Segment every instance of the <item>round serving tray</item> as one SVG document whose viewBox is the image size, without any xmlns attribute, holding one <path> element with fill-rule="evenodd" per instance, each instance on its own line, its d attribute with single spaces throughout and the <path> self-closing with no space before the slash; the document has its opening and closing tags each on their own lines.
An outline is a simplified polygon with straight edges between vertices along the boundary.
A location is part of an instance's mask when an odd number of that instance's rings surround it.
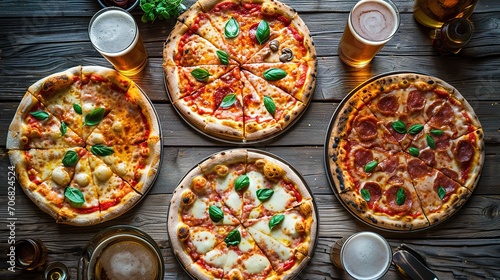
<svg viewBox="0 0 500 280">
<path fill-rule="evenodd" d="M 338 176 L 336 171 L 332 170 L 332 166 L 330 165 L 331 157 L 329 153 L 329 148 L 336 144 L 332 139 L 333 127 L 338 117 L 338 115 L 350 100 L 351 97 L 364 87 L 380 79 L 389 77 L 393 75 L 411 74 L 416 75 L 421 75 L 441 82 L 447 86 L 454 89 L 458 94 L 458 90 L 444 81 L 438 78 L 422 73 L 411 71 L 395 71 L 381 74 L 373 77 L 360 84 L 347 94 L 339 104 L 331 118 L 327 132 L 325 141 L 324 154 L 324 164 L 329 184 L 337 199 L 346 210 L 357 219 L 367 225 L 377 229 L 389 232 L 407 233 L 426 230 L 440 224 L 456 214 L 457 211 L 466 203 L 463 203 L 456 208 L 454 213 L 446 218 L 441 220 L 426 227 L 415 229 L 404 229 L 398 230 L 391 228 L 387 228 L 367 221 L 358 216 L 351 208 L 347 206 L 344 200 L 340 196 L 337 190 L 334 177 Z M 484 158 L 484 148 L 482 151 Z M 478 180 L 474 181 L 476 185 Z"/>
<path fill-rule="evenodd" d="M 316 223 L 316 231 L 314 244 L 311 244 L 312 248 L 310 258 L 306 262 L 309 262 L 312 257 L 313 257 L 318 240 L 319 228 L 319 220 L 318 209 L 310 188 L 297 169 L 287 162 L 281 158 L 271 153 L 256 149 L 252 149 L 248 148 L 243 150 L 245 150 L 263 155 L 274 159 L 288 166 L 297 176 L 301 181 L 308 191 L 312 198 L 312 202 L 314 209 L 314 218 L 317 222 Z M 215 155 L 224 152 L 228 152 L 232 150 L 225 150 L 211 155 L 205 158 L 192 167 L 179 181 L 178 187 L 183 180 L 201 164 Z M 198 279 L 188 271 L 182 263 L 180 259 L 175 251 L 173 251 L 173 254 L 180 265 L 186 273 L 193 279 Z M 169 237 L 168 239 L 170 247 L 172 248 L 172 240 L 175 236 L 170 236 L 170 232 L 168 229 L 168 217 L 167 220 L 167 232 L 169 233 Z M 304 270 L 307 265 L 307 263 L 301 269 L 297 271 L 295 275 L 291 279 L 295 279 Z M 172 205 L 170 202 L 167 211 L 167 218 L 169 215 L 170 209 Z"/>
</svg>

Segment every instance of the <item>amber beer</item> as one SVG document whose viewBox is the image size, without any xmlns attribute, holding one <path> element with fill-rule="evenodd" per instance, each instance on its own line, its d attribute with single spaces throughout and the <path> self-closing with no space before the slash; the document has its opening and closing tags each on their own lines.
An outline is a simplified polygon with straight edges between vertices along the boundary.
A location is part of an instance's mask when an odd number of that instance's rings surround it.
<svg viewBox="0 0 500 280">
<path fill-rule="evenodd" d="M 354 67 L 362 67 L 368 64 L 383 46 L 391 39 L 398 29 L 399 25 L 399 13 L 395 5 L 388 0 L 360 0 L 354 7 L 350 13 L 339 47 L 339 56 L 342 61 L 347 64 Z"/>
<path fill-rule="evenodd" d="M 90 22 L 88 31 L 91 42 L 96 49 L 105 58 L 113 65 L 115 69 L 126 75 L 134 75 L 143 70 L 147 63 L 148 57 L 144 45 L 140 36 L 138 27 L 132 16 L 122 8 L 110 7 L 101 10 L 94 15 Z"/>
<path fill-rule="evenodd" d="M 389 269 L 392 261 L 392 251 L 390 246 L 386 240 L 381 236 L 372 232 L 360 232 L 353 235 L 342 238 L 337 241 L 332 248 L 331 253 L 331 259 L 334 265 L 345 270 L 352 278 L 365 280 L 372 279 L 378 279 L 385 275 Z"/>
<path fill-rule="evenodd" d="M 473 12 L 478 0 L 415 0 L 414 7 L 414 18 L 421 24 L 428 27 L 436 29 L 441 27 L 446 21 L 456 18 L 463 18 L 468 19 Z"/>
</svg>

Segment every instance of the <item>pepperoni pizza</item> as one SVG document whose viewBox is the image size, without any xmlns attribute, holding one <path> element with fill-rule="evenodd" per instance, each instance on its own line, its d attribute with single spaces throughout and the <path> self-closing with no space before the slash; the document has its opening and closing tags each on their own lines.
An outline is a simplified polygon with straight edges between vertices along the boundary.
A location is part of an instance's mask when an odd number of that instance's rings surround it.
<svg viewBox="0 0 500 280">
<path fill-rule="evenodd" d="M 356 89 L 345 99 L 332 119 L 326 151 L 328 156 L 328 173 L 335 186 L 334 190 L 345 206 L 358 217 L 370 224 L 385 229 L 407 231 L 422 229 L 441 222 L 455 213 L 467 200 L 475 188 L 480 175 L 484 159 L 483 131 L 480 123 L 472 108 L 456 89 L 440 79 L 420 74 L 404 73 L 383 76 L 367 82 Z"/>
<path fill-rule="evenodd" d="M 180 16 L 178 21 L 165 43 L 163 54 L 163 65 L 167 87 L 170 99 L 177 110 L 190 124 L 209 135 L 220 139 L 241 142 L 267 139 L 288 127 L 304 111 L 312 96 L 316 80 L 317 57 L 308 28 L 295 11 L 286 5 L 274 0 L 199 0 Z"/>
<path fill-rule="evenodd" d="M 318 223 L 312 197 L 307 187 L 296 172 L 281 160 L 258 151 L 242 149 L 222 151 L 205 160 L 194 168 L 183 178 L 174 192 L 170 203 L 168 217 L 168 234 L 174 253 L 190 275 L 198 279 L 290 279 L 296 276 L 311 258 L 315 246 Z"/>
<path fill-rule="evenodd" d="M 95 224 L 117 217 L 127 211 L 147 192 L 158 172 L 161 146 L 159 123 L 150 101 L 131 80 L 110 69 L 96 66 L 78 66 L 44 78 L 29 87 L 17 110 L 9 129 L 7 139 L 10 161 L 14 165 L 19 184 L 30 199 L 59 222 L 79 226 Z"/>
</svg>

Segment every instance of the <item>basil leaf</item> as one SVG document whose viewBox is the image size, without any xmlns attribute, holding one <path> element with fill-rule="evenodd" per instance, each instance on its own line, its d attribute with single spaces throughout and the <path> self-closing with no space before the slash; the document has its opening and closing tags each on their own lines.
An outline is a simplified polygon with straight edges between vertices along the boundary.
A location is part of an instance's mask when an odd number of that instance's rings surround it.
<svg viewBox="0 0 500 280">
<path fill-rule="evenodd" d="M 279 215 L 275 215 L 270 219 L 269 223 L 269 227 L 271 231 L 276 225 L 277 225 L 283 221 L 285 217 L 283 214 L 277 214 Z"/>
<path fill-rule="evenodd" d="M 266 70 L 265 70 L 263 74 L 263 77 L 267 80 L 272 81 L 276 81 L 282 79 L 287 76 L 287 72 L 280 68 L 270 68 Z"/>
<path fill-rule="evenodd" d="M 234 38 L 238 36 L 240 28 L 238 23 L 232 16 L 231 18 L 225 25 L 225 37 L 231 39 L 229 38 Z"/>
<path fill-rule="evenodd" d="M 64 136 L 66 134 L 67 130 L 67 124 L 66 126 L 65 122 L 61 122 L 61 128 L 60 126 L 61 135 Z"/>
<path fill-rule="evenodd" d="M 97 108 L 93 110 L 90 113 L 85 116 L 85 120 L 84 125 L 90 126 L 94 126 L 100 123 L 104 117 L 105 109 L 103 108 Z"/>
<path fill-rule="evenodd" d="M 229 65 L 229 57 L 227 53 L 221 50 L 217 50 L 216 53 L 218 57 L 222 64 L 227 65 Z"/>
<path fill-rule="evenodd" d="M 396 195 L 396 204 L 399 205 L 399 206 L 404 204 L 406 199 L 406 195 L 404 190 L 403 188 L 399 188 L 399 189 Z"/>
<path fill-rule="evenodd" d="M 399 120 L 392 123 L 392 126 L 396 132 L 403 134 L 407 132 L 406 128 L 406 124 L 403 121 Z"/>
<path fill-rule="evenodd" d="M 427 134 L 426 135 L 426 141 L 428 145 L 431 149 L 436 149 L 436 145 L 435 141 L 431 135 Z"/>
<path fill-rule="evenodd" d="M 271 189 L 268 189 L 264 188 L 256 191 L 257 198 L 261 201 L 264 201 L 270 198 L 274 193 L 275 192 Z"/>
<path fill-rule="evenodd" d="M 85 201 L 85 199 L 83 193 L 78 189 L 73 187 L 67 187 L 65 190 L 64 194 L 66 198 L 67 199 L 72 203 L 78 205 L 82 205 Z"/>
<path fill-rule="evenodd" d="M 240 243 L 241 239 L 241 235 L 238 229 L 234 229 L 228 234 L 224 240 L 225 242 L 228 246 L 237 245 Z"/>
<path fill-rule="evenodd" d="M 245 174 L 238 177 L 235 182 L 235 190 L 238 191 L 243 189 L 249 186 L 250 182 L 250 181 L 249 177 Z"/>
<path fill-rule="evenodd" d="M 79 158 L 78 154 L 74 151 L 72 150 L 68 150 L 70 151 L 67 151 L 62 161 L 63 165 L 67 167 L 71 167 L 75 166 L 79 159 Z"/>
<path fill-rule="evenodd" d="M 73 106 L 74 109 L 76 113 L 81 115 L 82 113 L 82 107 L 78 104 L 74 103 Z"/>
<path fill-rule="evenodd" d="M 201 82 L 205 81 L 211 75 L 208 70 L 207 70 L 203 68 L 198 68 L 191 71 L 191 75 L 197 80 Z"/>
<path fill-rule="evenodd" d="M 409 150 L 408 150 L 411 155 L 415 157 L 418 157 L 420 152 L 419 153 L 419 149 L 415 147 L 410 147 Z"/>
<path fill-rule="evenodd" d="M 236 95 L 233 93 L 229 94 L 227 94 L 223 99 L 220 105 L 223 109 L 226 109 L 232 106 L 236 101 Z"/>
<path fill-rule="evenodd" d="M 276 105 L 272 97 L 266 95 L 265 97 L 264 95 L 264 104 L 267 111 L 274 117 L 274 115 L 276 111 Z"/>
<path fill-rule="evenodd" d="M 372 172 L 376 167 L 378 164 L 379 163 L 375 160 L 374 160 L 370 162 L 369 162 L 365 165 L 364 170 L 367 173 Z"/>
<path fill-rule="evenodd" d="M 211 205 L 209 208 L 209 215 L 211 219 L 213 222 L 217 222 L 221 221 L 224 217 L 224 213 L 223 213 L 222 209 L 214 205 Z"/>
<path fill-rule="evenodd" d="M 411 126 L 408 131 L 409 134 L 414 135 L 418 134 L 424 127 L 424 126 L 420 124 L 416 124 L 412 126 Z"/>
<path fill-rule="evenodd" d="M 365 201 L 369 202 L 371 198 L 370 192 L 366 189 L 361 189 L 360 191 L 361 195 Z"/>
<path fill-rule="evenodd" d="M 264 20 L 262 20 L 259 24 L 256 31 L 256 37 L 259 44 L 263 44 L 264 43 L 269 39 L 270 35 L 270 31 L 269 24 Z"/>
<path fill-rule="evenodd" d="M 101 156 L 108 156 L 114 153 L 114 152 L 113 148 L 102 144 L 98 144 L 91 147 L 91 151 L 94 155 Z"/>
<path fill-rule="evenodd" d="M 445 197 L 446 193 L 447 193 L 445 188 L 441 186 L 439 186 L 438 190 L 437 190 L 439 198 L 442 200 Z"/>
<path fill-rule="evenodd" d="M 34 112 L 30 112 L 30 115 L 34 117 L 35 119 L 40 120 L 44 120 L 48 119 L 49 115 L 49 114 L 43 111 L 36 111 Z"/>
<path fill-rule="evenodd" d="M 444 131 L 439 129 L 434 129 L 430 131 L 431 133 L 432 134 L 438 136 L 440 136 L 444 134 Z"/>
</svg>

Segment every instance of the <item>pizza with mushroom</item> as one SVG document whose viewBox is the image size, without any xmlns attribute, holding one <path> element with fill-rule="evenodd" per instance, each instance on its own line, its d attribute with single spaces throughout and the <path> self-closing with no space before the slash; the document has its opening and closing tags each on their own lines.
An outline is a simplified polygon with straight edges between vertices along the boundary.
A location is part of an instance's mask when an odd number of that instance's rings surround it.
<svg viewBox="0 0 500 280">
<path fill-rule="evenodd" d="M 180 16 L 178 21 L 164 44 L 163 65 L 168 93 L 174 106 L 184 119 L 199 130 L 215 138 L 238 142 L 266 140 L 279 133 L 292 124 L 301 114 L 310 102 L 316 81 L 317 63 L 316 52 L 307 26 L 293 9 L 278 1 L 272 0 L 199 0 Z"/>
<path fill-rule="evenodd" d="M 326 149 L 328 156 L 328 171 L 336 193 L 345 206 L 355 215 L 371 225 L 385 229 L 404 231 L 423 229 L 441 222 L 454 214 L 466 202 L 477 185 L 484 160 L 484 150 L 483 131 L 480 123 L 472 108 L 456 89 L 440 79 L 420 74 L 403 73 L 385 75 L 371 80 L 354 90 L 343 102 L 332 119 Z"/>
<path fill-rule="evenodd" d="M 80 226 L 96 224 L 117 217 L 125 212 L 141 199 L 151 186 L 159 167 L 161 145 L 159 123 L 150 101 L 138 87 L 129 79 L 108 68 L 93 66 L 78 66 L 44 78 L 29 87 L 17 110 L 8 132 L 7 147 L 11 163 L 15 166 L 16 174 L 19 183 L 28 197 L 43 210 L 55 218 L 57 222 Z"/>
<path fill-rule="evenodd" d="M 175 190 L 170 202 L 168 217 L 168 234 L 175 255 L 192 277 L 199 279 L 290 279 L 298 275 L 311 257 L 315 247 L 318 222 L 313 200 L 309 191 L 301 177 L 287 164 L 273 156 L 258 151 L 242 149 L 235 149 L 218 153 L 201 162 L 185 175 Z"/>
</svg>

